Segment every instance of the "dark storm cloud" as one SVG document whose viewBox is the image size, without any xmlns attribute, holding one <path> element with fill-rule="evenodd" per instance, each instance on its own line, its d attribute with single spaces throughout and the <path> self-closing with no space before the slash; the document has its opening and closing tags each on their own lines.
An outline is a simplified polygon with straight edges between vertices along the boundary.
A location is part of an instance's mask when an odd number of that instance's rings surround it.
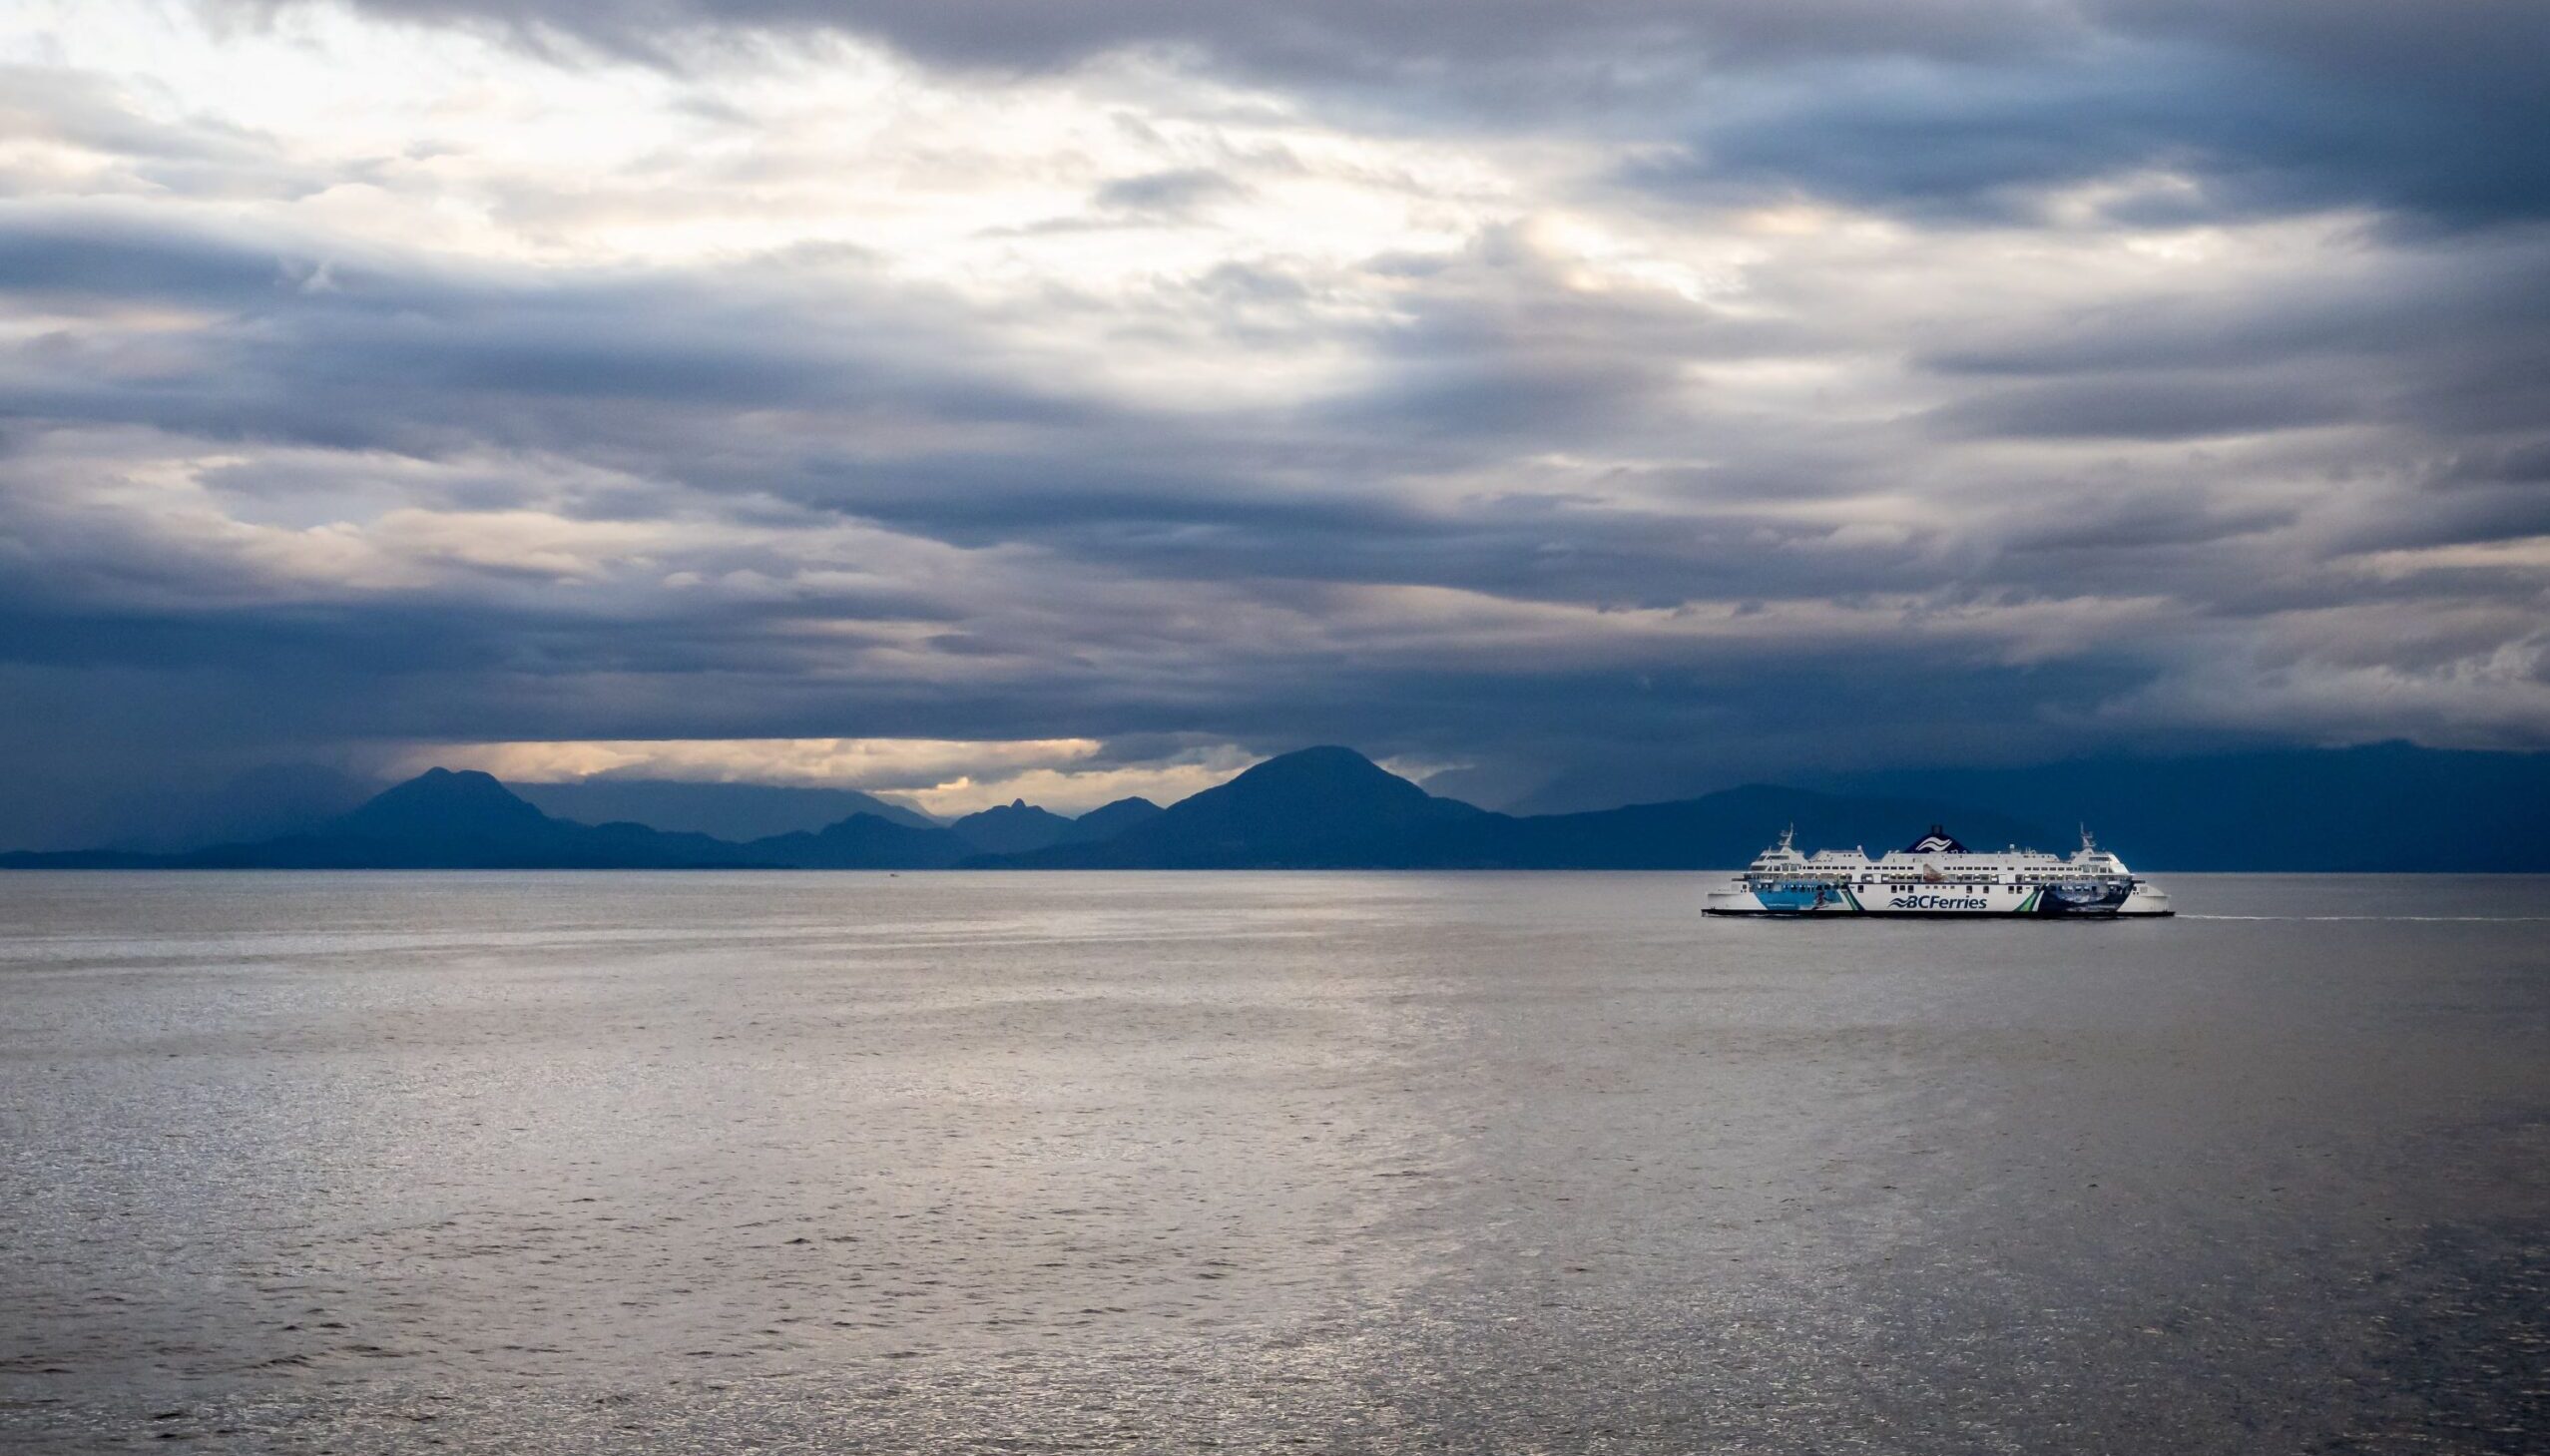
<svg viewBox="0 0 2550 1456">
<path fill-rule="evenodd" d="M 22 414 L 311 445 L 446 454 L 487 442 L 606 459 L 671 487 L 756 494 L 975 547 L 1019 541 L 1111 565 L 1194 577 L 1302 575 L 1638 601 L 1674 598 L 1695 567 L 1745 593 L 1794 588 L 1797 578 L 1741 540 L 1740 522 L 1697 531 L 1650 512 L 1552 512 L 1529 500 L 1430 510 L 1338 482 L 1478 467 L 1524 439 L 1593 443 L 1656 412 L 1671 353 L 1697 326 L 1688 309 L 1571 298 L 1536 259 L 1503 243 L 1486 248 L 1412 319 L 1377 341 L 1397 362 L 1385 384 L 1285 419 L 1157 417 L 939 359 L 996 357 L 960 317 L 889 297 L 828 320 L 798 300 L 665 276 L 563 285 L 405 272 L 381 260 L 334 266 L 331 286 L 315 293 L 277 279 L 316 266 L 237 242 L 171 235 L 148 242 L 121 228 L 47 215 L 17 234 L 0 225 L 0 291 L 108 296 L 127 274 L 225 315 L 190 338 L 196 367 L 136 389 L 116 376 L 114 342 L 91 343 L 22 376 L 5 401 Z M 850 423 L 841 446 L 765 448 L 734 420 L 746 410 L 800 410 Z M 1006 451 L 878 448 L 867 437 L 914 425 L 1028 427 L 1026 443 Z M 661 496 L 584 489 L 567 506 L 581 517 L 661 511 Z M 85 271 L 59 261 L 81 255 L 115 260 Z"/>
<path fill-rule="evenodd" d="M 992 353 L 962 345 L 964 320 L 889 299 L 859 348 L 841 347 L 797 305 L 682 278 L 640 277 L 555 289 L 407 275 L 376 263 L 342 269 L 324 292 L 278 287 L 271 255 L 172 236 L 158 261 L 132 239 L 47 219 L 0 284 L 55 292 L 80 280 L 53 259 L 87 250 L 237 312 L 197 340 L 203 367 L 140 389 L 51 369 L 11 393 L 17 412 L 324 445 L 446 452 L 487 441 L 606 460 L 656 484 L 580 489 L 558 504 L 580 518 L 660 516 L 676 491 L 782 501 L 972 548 L 1012 544 L 1163 579 L 1255 578 L 1421 584 L 1556 602 L 1667 605 L 1699 591 L 1734 598 L 1936 590 L 1960 564 L 1909 541 L 1822 549 L 1834 530 L 1751 503 L 1767 483 L 1764 466 L 1737 466 L 1663 485 L 1666 500 L 1729 500 L 1704 516 L 1606 499 L 1617 478 L 1583 495 L 1473 494 L 1433 505 L 1337 483 L 1440 476 L 1490 463 L 1520 445 L 1597 447 L 1610 438 L 1710 426 L 1667 401 L 1674 361 L 1704 347 L 1710 314 L 1676 301 L 1577 297 L 1510 242 L 1484 246 L 1376 343 L 1396 363 L 1373 389 L 1275 419 L 1164 417 L 1037 389 L 983 368 L 951 372 L 935 357 Z M 1968 436 L 2173 435 L 2265 429 L 2343 416 L 2343 396 L 2300 380 L 2146 383 L 2099 369 L 2087 376 L 1981 392 L 1941 415 Z M 1028 434 L 1009 451 L 765 448 L 736 416 L 778 407 L 861 422 L 1025 425 Z M 2139 493 L 2116 543 L 2212 542 L 2253 532 L 2260 514 Z M 2045 591 L 2082 580 L 2076 565 L 2032 578 L 2023 549 L 1989 567 L 2000 587 Z M 753 619 L 851 609 L 819 594 L 739 609 Z M 2062 374 L 2102 362 L 2061 355 L 2027 361 L 2005 350 L 1996 372 Z M 608 650 L 609 627 L 589 623 L 596 641 L 554 659 L 572 667 Z M 520 625 L 511 608 L 493 609 L 483 629 L 492 638 Z M 2012 546 L 2047 538 L 2022 520 Z"/>
<path fill-rule="evenodd" d="M 1505 0 L 1380 4 L 1356 0 L 1282 0 L 1261 5 L 1203 5 L 1174 0 L 1091 0 L 1065 5 L 1019 0 L 949 5 L 917 0 L 638 0 L 634 3 L 500 5 L 472 0 L 367 0 L 364 8 L 383 14 L 493 26 L 532 41 L 573 37 L 623 53 L 670 59 L 677 39 L 720 26 L 795 32 L 836 31 L 877 38 L 931 64 L 1031 71 L 1065 67 L 1108 51 L 1137 46 L 1189 47 L 1241 72 L 1293 81 L 1426 76 L 1439 80 L 1464 68 L 1627 68 L 1647 58 L 1895 52 L 1959 56 L 2000 53 L 2072 27 L 2065 6 L 2034 0 Z M 227 7 L 254 12 L 281 8 L 266 0 Z"/>
<path fill-rule="evenodd" d="M 2427 241 L 2345 283 L 2276 279 L 2225 297 L 2122 301 L 2054 328 L 1948 342 L 1922 358 L 1925 369 L 1974 387 L 1929 418 L 1934 426 L 1975 437 L 2173 440 L 2319 432 L 2346 442 L 2284 447 L 2335 480 L 2395 471 L 2402 489 L 2315 511 L 2323 554 L 2515 539 L 2550 533 L 2550 493 L 2531 485 L 2548 473 L 2539 422 L 2550 417 L 2550 238 L 2537 228 Z M 2212 490 L 2178 494 L 2184 517 L 2147 491 L 2094 516 L 2131 515 L 2109 523 L 2121 548 L 2149 531 L 2186 531 L 2192 540 L 2290 508 L 2226 503 Z M 2364 431 L 2377 431 L 2381 442 L 2367 453 Z M 2202 595 L 2202 581 L 2174 586 Z"/>
<path fill-rule="evenodd" d="M 0 229 L 0 288 L 31 300 L 80 306 L 123 300 L 200 302 L 235 307 L 293 286 L 292 275 L 311 276 L 316 264 L 305 257 L 245 247 L 231 241 L 198 233 L 170 231 L 130 216 L 83 216 L 10 208 Z"/>
<path fill-rule="evenodd" d="M 17 411 L 57 418 L 140 423 L 226 435 L 427 451 L 491 439 L 528 446 L 581 447 L 624 432 L 643 434 L 743 406 L 919 413 L 962 422 L 1053 422 L 1080 409 L 1064 396 L 938 359 L 966 353 L 966 326 L 955 313 L 851 279 L 820 313 L 808 311 L 803 291 L 729 279 L 652 275 L 570 281 L 357 260 L 187 229 L 146 229 L 115 213 L 0 205 L 0 294 L 75 310 L 143 300 L 183 301 L 219 315 L 184 341 L 198 366 L 138 388 L 122 365 L 132 348 L 161 346 L 157 338 L 58 338 L 42 368 L 29 368 L 10 394 Z"/>
<path fill-rule="evenodd" d="M 2201 196 L 2120 201 L 2116 206 L 2210 214 L 2364 204 L 2451 226 L 2550 214 L 2549 8 L 2498 0 L 2444 0 L 2408 7 L 2368 0 L 1454 0 L 1384 5 L 1328 0 L 1210 6 L 1159 0 L 944 5 L 893 0 L 689 0 L 501 6 L 473 0 L 363 0 L 374 12 L 495 28 L 541 44 L 564 37 L 677 66 L 718 29 L 856 35 L 884 41 L 931 65 L 1041 71 L 1131 46 L 1185 49 L 1228 71 L 1284 85 L 1347 89 L 1358 110 L 1415 121 L 1594 129 L 1625 140 L 1683 144 L 1681 158 L 1649 158 L 1629 174 L 1649 187 L 1719 196 L 1789 191 L 1932 213 L 2023 212 L 2041 190 L 2151 167 L 2186 172 L 2203 182 Z"/>
<path fill-rule="evenodd" d="M 2149 41 L 2113 36 L 2077 49 L 2018 61 L 1937 64 L 1892 58 L 1763 74 L 1692 126 L 1684 151 L 1634 167 L 1632 181 L 1669 192 L 1730 198 L 1802 194 L 1927 216 L 2030 219 L 2049 191 L 2151 172 L 2182 178 L 2189 186 L 2129 192 L 2103 205 L 2118 222 L 2160 223 L 2351 206 L 2385 209 L 2419 225 L 2472 226 L 2550 216 L 2550 97 L 2505 67 L 2506 53 L 2550 57 L 2550 33 L 2510 5 L 2496 51 L 2479 57 L 2425 55 L 2331 69 L 2273 33 L 2245 46 L 2157 31 Z"/>
<path fill-rule="evenodd" d="M 2302 427 L 2355 417 L 2358 403 L 2306 380 L 2259 382 L 2210 378 L 2182 370 L 2146 376 L 2109 375 L 2092 380 L 2006 389 L 1983 394 L 1942 410 L 1935 418 L 1942 427 L 1965 434 L 2001 437 L 2074 437 L 2166 440 Z"/>
<path fill-rule="evenodd" d="M 2307 143 L 2335 143 L 2313 156 L 2286 155 L 2297 172 L 2336 174 L 2359 164 L 2413 207 L 2446 219 L 2540 218 L 2550 207 L 2550 100 L 2539 80 L 2550 51 L 2550 8 L 2492 0 L 2447 0 L 2407 7 L 2376 0 L 2246 0 L 2236 5 L 2197 0 L 2105 0 L 2100 15 L 2122 33 L 2246 56 L 2295 85 L 2270 94 L 2313 121 L 2289 130 Z"/>
</svg>

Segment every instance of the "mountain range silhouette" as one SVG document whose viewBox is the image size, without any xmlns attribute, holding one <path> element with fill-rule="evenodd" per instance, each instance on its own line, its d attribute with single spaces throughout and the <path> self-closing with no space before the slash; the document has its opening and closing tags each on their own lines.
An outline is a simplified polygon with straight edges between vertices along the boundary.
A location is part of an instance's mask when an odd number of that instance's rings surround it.
<svg viewBox="0 0 2550 1456">
<path fill-rule="evenodd" d="M 551 814 L 485 772 L 434 768 L 291 832 L 175 852 L 106 849 L 0 853 L 0 868 L 373 868 L 1233 869 L 1266 868 L 1548 869 L 1690 869 L 1738 867 L 1791 825 L 1801 846 L 1891 848 L 1927 823 L 1950 823 L 1969 845 L 2066 848 L 2070 837 L 2011 807 L 2056 792 L 2101 805 L 2104 840 L 2140 868 L 2550 869 L 2541 811 L 2550 801 L 2550 758 L 2509 754 L 2430 755 L 2483 761 L 2483 772 L 2426 766 L 2416 803 L 2385 797 L 2386 824 L 2351 818 L 2320 787 L 2381 768 L 2397 778 L 2402 745 L 2330 752 L 2319 777 L 2231 758 L 2246 793 L 2195 770 L 2125 777 L 2160 811 L 2199 819 L 2212 838 L 2200 842 L 2084 773 L 2056 768 L 1960 777 L 1955 800 L 1907 792 L 1826 792 L 1757 783 L 1694 798 L 1581 813 L 1512 816 L 1432 794 L 1347 747 L 1317 746 L 1279 755 L 1167 807 L 1130 797 L 1072 818 L 1018 800 L 941 825 L 884 801 L 820 827 L 735 840 L 622 820 L 592 824 Z M 2243 837 L 2277 857 L 2240 859 Z"/>
</svg>

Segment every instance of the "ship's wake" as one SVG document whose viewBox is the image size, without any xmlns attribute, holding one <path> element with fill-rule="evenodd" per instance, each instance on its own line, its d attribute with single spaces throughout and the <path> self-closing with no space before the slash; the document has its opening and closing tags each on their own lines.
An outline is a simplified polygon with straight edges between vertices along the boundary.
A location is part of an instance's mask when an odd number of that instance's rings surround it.
<svg viewBox="0 0 2550 1456">
<path fill-rule="evenodd" d="M 2550 916 L 2538 915 L 2299 915 L 2206 914 L 2182 912 L 2174 918 L 2183 920 L 2214 921 L 2365 922 L 2430 922 L 2443 923 L 2472 922 L 2493 923 L 2550 921 Z"/>
</svg>

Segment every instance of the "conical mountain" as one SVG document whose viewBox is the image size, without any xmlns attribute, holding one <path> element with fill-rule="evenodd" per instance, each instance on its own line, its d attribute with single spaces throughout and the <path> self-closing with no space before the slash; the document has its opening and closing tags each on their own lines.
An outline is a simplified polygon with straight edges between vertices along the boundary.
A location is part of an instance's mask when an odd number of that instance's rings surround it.
<svg viewBox="0 0 2550 1456">
<path fill-rule="evenodd" d="M 202 867 L 345 868 L 640 868 L 721 866 L 757 862 L 737 846 L 699 834 L 665 833 L 632 822 L 593 826 L 550 817 L 484 772 L 436 767 L 385 790 L 358 807 L 305 833 L 249 843 L 216 846 L 183 857 L 179 862 Z"/>
<path fill-rule="evenodd" d="M 1419 785 L 1390 773 L 1356 750 L 1328 744 L 1272 757 L 1219 786 L 1199 793 L 1167 810 L 1157 826 L 1189 835 L 1232 834 L 1256 840 L 1308 841 L 1410 826 L 1477 811 L 1470 806 L 1428 795 Z"/>
<path fill-rule="evenodd" d="M 1157 818 L 1164 812 L 1160 805 L 1143 796 L 1129 796 L 1092 809 L 1073 820 L 1071 838 L 1076 841 L 1096 842 L 1112 838 L 1136 826 Z"/>
<path fill-rule="evenodd" d="M 1474 806 L 1436 797 L 1345 746 L 1318 746 L 1276 756 L 1255 766 L 1226 783 L 1194 795 L 1101 843 L 1063 845 L 1014 858 L 1011 862 L 1046 866 L 1249 867 L 1304 867 L 1396 862 L 1399 845 L 1433 827 L 1482 815 Z"/>
<path fill-rule="evenodd" d="M 538 808 L 512 792 L 490 774 L 475 770 L 453 770 L 437 766 L 387 789 L 327 824 L 324 833 L 370 837 L 481 835 L 529 832 L 552 820 Z"/>
<path fill-rule="evenodd" d="M 947 826 L 977 852 L 995 854 L 1017 853 L 1044 848 L 1074 837 L 1074 821 L 1020 800 L 960 817 Z"/>
</svg>

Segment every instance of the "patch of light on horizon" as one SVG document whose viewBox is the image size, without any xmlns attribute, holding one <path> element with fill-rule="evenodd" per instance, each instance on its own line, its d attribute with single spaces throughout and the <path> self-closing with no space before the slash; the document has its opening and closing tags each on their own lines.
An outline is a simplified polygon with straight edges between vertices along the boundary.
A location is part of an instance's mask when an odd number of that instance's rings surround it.
<svg viewBox="0 0 2550 1456">
<path fill-rule="evenodd" d="M 1257 760 L 1235 748 L 1223 747 L 1195 760 L 1076 770 L 1037 768 L 978 779 L 967 777 L 926 787 L 901 790 L 901 794 L 937 816 L 952 817 L 1020 800 L 1072 817 L 1118 799 L 1139 796 L 1165 806 L 1226 781 Z"/>
<path fill-rule="evenodd" d="M 807 737 L 799 738 L 553 740 L 417 744 L 398 757 L 397 766 L 414 772 L 433 765 L 478 768 L 498 776 L 532 782 L 572 781 L 601 776 L 899 789 L 925 786 L 970 773 L 1019 770 L 1079 762 L 1099 754 L 1104 744 L 1093 738 L 986 740 L 870 737 Z"/>
<path fill-rule="evenodd" d="M 1089 764 L 1105 747 L 1098 739 L 965 740 L 914 738 L 750 738 L 742 739 L 584 740 L 416 743 L 397 751 L 386 767 L 402 777 L 435 766 L 479 769 L 509 782 L 540 783 L 619 778 L 845 788 L 897 795 L 941 816 L 962 814 L 1023 798 L 1058 812 L 1075 813 L 1134 794 L 1165 803 L 1221 783 L 1257 759 L 1230 744 L 1156 761 L 1101 766 Z"/>
</svg>

